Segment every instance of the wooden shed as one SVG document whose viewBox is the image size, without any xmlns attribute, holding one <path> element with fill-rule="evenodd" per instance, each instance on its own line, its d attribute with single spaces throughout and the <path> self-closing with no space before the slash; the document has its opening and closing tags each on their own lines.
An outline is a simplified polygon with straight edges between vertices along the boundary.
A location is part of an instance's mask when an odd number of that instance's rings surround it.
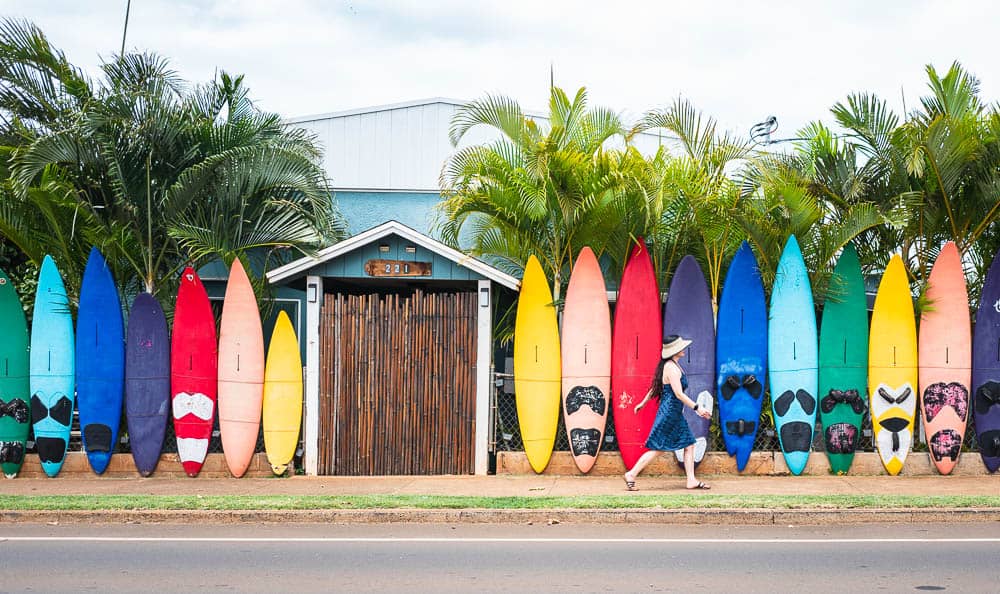
<svg viewBox="0 0 1000 594">
<path fill-rule="evenodd" d="M 492 360 L 492 316 L 495 286 L 517 291 L 519 280 L 395 221 L 388 221 L 323 250 L 315 256 L 300 259 L 267 273 L 268 282 L 306 291 L 305 352 L 304 466 L 307 474 L 338 475 L 449 474 L 487 474 Z"/>
</svg>

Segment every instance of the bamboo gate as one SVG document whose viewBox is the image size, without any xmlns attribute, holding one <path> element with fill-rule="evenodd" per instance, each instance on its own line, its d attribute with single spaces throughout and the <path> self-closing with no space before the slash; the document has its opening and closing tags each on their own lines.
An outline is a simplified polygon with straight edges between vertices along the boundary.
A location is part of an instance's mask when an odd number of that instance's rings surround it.
<svg viewBox="0 0 1000 594">
<path fill-rule="evenodd" d="M 342 475 L 467 474 L 474 472 L 476 324 L 476 293 L 427 293 L 417 290 L 411 296 L 367 294 L 363 295 L 327 294 L 324 299 L 320 328 L 321 354 L 319 422 L 318 474 Z"/>
</svg>

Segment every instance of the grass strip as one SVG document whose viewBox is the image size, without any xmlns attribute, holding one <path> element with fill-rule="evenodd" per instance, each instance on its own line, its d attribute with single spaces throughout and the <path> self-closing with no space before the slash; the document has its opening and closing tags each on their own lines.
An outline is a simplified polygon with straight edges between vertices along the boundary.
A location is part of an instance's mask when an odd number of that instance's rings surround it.
<svg viewBox="0 0 1000 594">
<path fill-rule="evenodd" d="M 869 495 L 752 495 L 744 496 L 699 494 L 698 496 L 675 495 L 544 497 L 501 497 L 414 495 L 285 496 L 279 495 L 248 496 L 84 495 L 36 495 L 26 496 L 0 495 L 0 511 L 55 510 L 289 510 L 388 509 L 693 509 L 870 509 L 905 508 L 1000 508 L 1000 496 L 904 495 L 881 496 Z"/>
</svg>

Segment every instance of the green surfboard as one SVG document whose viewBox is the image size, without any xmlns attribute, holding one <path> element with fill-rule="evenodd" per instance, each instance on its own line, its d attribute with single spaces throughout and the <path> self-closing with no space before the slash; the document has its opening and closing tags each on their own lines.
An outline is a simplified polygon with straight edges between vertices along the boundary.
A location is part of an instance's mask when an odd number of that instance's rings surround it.
<svg viewBox="0 0 1000 594">
<path fill-rule="evenodd" d="M 835 268 L 822 315 L 819 348 L 819 409 L 826 452 L 833 474 L 845 474 L 849 471 L 861 434 L 862 419 L 866 411 L 868 358 L 868 316 L 864 282 L 856 250 L 852 244 L 848 244 L 843 251 Z"/>
<path fill-rule="evenodd" d="M 0 327 L 3 331 L 0 335 L 0 469 L 10 479 L 20 471 L 24 458 L 25 446 L 30 426 L 29 364 L 28 353 L 28 331 L 23 309 L 13 284 L 4 272 L 0 269 Z"/>
</svg>

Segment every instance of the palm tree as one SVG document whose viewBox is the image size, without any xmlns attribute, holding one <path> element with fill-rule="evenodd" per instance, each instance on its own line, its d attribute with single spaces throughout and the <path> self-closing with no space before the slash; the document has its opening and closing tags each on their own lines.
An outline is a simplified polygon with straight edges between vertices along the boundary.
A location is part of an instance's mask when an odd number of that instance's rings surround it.
<svg viewBox="0 0 1000 594">
<path fill-rule="evenodd" d="M 651 201 L 648 227 L 640 231 L 654 240 L 654 258 L 663 271 L 673 270 L 674 264 L 687 253 L 695 255 L 706 271 L 713 303 L 717 303 L 723 277 L 723 268 L 744 238 L 744 232 L 731 215 L 740 200 L 740 187 L 733 175 L 752 153 L 750 143 L 719 131 L 717 121 L 704 115 L 687 100 L 680 98 L 664 109 L 649 111 L 629 133 L 630 138 L 639 133 L 658 128 L 667 130 L 677 137 L 681 155 L 671 157 L 664 154 L 658 155 L 649 163 L 655 174 L 643 178 L 652 182 L 647 193 Z"/>
<path fill-rule="evenodd" d="M 259 111 L 250 100 L 242 79 L 223 72 L 214 81 L 190 90 L 163 58 L 147 53 L 128 53 L 103 63 L 101 80 L 90 80 L 47 42 L 41 30 L 27 22 L 7 20 L 0 24 L 0 107 L 5 123 L 0 135 L 8 141 L 9 172 L 0 209 L 0 232 L 36 263 L 48 252 L 57 255 L 76 286 L 88 251 L 79 246 L 94 243 L 102 249 L 120 279 L 135 290 L 154 291 L 187 264 L 201 265 L 217 258 L 229 263 L 234 258 L 285 247 L 307 253 L 345 235 L 346 226 L 336 213 L 314 140 L 303 132 L 285 129 L 277 115 Z"/>
<path fill-rule="evenodd" d="M 585 89 L 579 89 L 571 101 L 561 88 L 551 88 L 548 122 L 539 122 L 525 115 L 519 104 L 510 98 L 489 96 L 460 107 L 451 124 L 450 139 L 456 147 L 471 128 L 487 125 L 497 133 L 495 141 L 460 149 L 445 163 L 440 180 L 443 198 L 436 227 L 443 240 L 465 250 L 518 277 L 529 255 L 535 254 L 552 280 L 557 302 L 576 253 L 588 244 L 600 257 L 619 222 L 621 189 L 625 181 L 619 166 L 622 155 L 602 148 L 607 140 L 624 132 L 619 116 L 603 108 L 588 109 Z"/>
</svg>

